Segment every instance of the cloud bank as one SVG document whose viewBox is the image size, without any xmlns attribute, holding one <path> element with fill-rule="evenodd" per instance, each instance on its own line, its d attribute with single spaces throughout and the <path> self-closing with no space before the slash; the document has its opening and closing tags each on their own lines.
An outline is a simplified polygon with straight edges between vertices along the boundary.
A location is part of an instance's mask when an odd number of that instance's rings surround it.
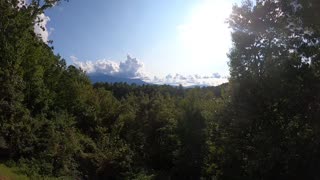
<svg viewBox="0 0 320 180">
<path fill-rule="evenodd" d="M 216 74 L 218 73 L 215 73 L 209 76 L 202 76 L 197 74 L 191 75 L 184 75 L 178 74 L 172 75 L 170 74 L 163 78 L 155 77 L 151 80 L 152 83 L 157 84 L 167 84 L 171 85 L 176 86 L 180 85 L 188 87 L 189 86 L 215 86 L 228 82 L 228 77 L 221 77 L 223 76 Z"/>
<path fill-rule="evenodd" d="M 226 82 L 228 82 L 228 77 L 224 77 L 217 73 L 214 73 L 210 75 L 204 75 L 206 76 L 196 74 L 192 75 L 173 74 L 169 74 L 165 77 L 151 76 L 146 71 L 143 63 L 135 58 L 132 58 L 129 54 L 126 60 L 122 62 L 117 62 L 110 60 L 105 59 L 94 61 L 79 61 L 77 57 L 73 56 L 70 57 L 74 65 L 82 69 L 88 74 L 100 73 L 112 76 L 132 79 L 137 78 L 149 83 L 156 84 L 166 84 L 176 86 L 180 85 L 185 86 L 216 86 Z"/>
<path fill-rule="evenodd" d="M 104 59 L 95 61 L 88 61 L 82 62 L 78 60 L 74 55 L 70 57 L 74 64 L 76 66 L 80 68 L 89 74 L 94 73 L 100 73 L 104 74 L 118 77 L 131 78 L 138 78 L 143 79 L 147 78 L 146 72 L 145 72 L 143 63 L 135 58 L 133 58 L 129 55 L 127 55 L 127 57 L 126 61 L 118 63 L 114 61 Z"/>
</svg>

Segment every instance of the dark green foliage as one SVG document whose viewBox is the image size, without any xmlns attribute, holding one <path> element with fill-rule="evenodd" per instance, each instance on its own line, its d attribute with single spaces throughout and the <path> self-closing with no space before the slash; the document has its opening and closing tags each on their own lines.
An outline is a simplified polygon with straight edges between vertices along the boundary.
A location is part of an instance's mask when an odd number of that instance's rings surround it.
<svg viewBox="0 0 320 180">
<path fill-rule="evenodd" d="M 222 165 L 223 173 L 222 179 L 319 179 L 319 174 L 316 169 L 320 169 L 318 161 L 319 145 L 318 123 L 320 110 L 319 102 L 319 79 L 318 73 L 319 51 L 319 20 L 314 21 L 309 17 L 319 14 L 319 3 L 315 1 L 284 1 L 262 0 L 254 4 L 249 1 L 245 2 L 241 7 L 235 6 L 229 22 L 232 29 L 233 47 L 229 54 L 231 75 L 230 84 L 231 101 L 223 112 L 224 145 L 225 155 Z M 306 17 L 306 10 L 309 15 Z"/>
</svg>

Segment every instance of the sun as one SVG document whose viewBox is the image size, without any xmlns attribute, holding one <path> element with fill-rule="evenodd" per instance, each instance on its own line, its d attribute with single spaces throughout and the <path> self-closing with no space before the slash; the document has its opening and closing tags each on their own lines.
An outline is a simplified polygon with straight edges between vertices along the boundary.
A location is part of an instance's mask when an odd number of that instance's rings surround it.
<svg viewBox="0 0 320 180">
<path fill-rule="evenodd" d="M 226 22 L 226 20 L 229 16 L 231 12 L 232 8 L 232 3 L 228 0 L 221 1 L 219 0 L 200 0 L 198 4 L 193 8 L 189 15 L 185 24 L 178 26 L 178 30 L 179 38 L 181 45 L 184 50 L 193 60 L 198 62 L 207 63 L 214 61 L 225 61 L 227 53 L 231 45 L 230 31 Z"/>
</svg>

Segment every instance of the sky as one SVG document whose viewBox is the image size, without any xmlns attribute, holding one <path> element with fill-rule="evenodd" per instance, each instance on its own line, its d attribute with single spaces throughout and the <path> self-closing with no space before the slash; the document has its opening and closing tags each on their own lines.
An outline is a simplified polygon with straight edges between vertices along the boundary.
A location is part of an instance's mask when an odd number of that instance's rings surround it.
<svg viewBox="0 0 320 180">
<path fill-rule="evenodd" d="M 41 23 L 46 26 L 46 32 L 40 32 L 35 25 L 35 32 L 39 33 L 44 41 L 53 40 L 54 51 L 65 59 L 69 65 L 73 64 L 80 67 L 88 73 L 98 72 L 111 75 L 132 78 L 140 78 L 147 81 L 159 84 L 208 85 L 216 85 L 225 82 L 229 73 L 227 54 L 231 46 L 230 30 L 225 22 L 231 11 L 233 4 L 238 3 L 238 0 L 149 0 L 97 0 L 93 1 L 85 0 L 71 0 L 62 3 L 49 10 L 40 18 L 45 20 Z"/>
</svg>

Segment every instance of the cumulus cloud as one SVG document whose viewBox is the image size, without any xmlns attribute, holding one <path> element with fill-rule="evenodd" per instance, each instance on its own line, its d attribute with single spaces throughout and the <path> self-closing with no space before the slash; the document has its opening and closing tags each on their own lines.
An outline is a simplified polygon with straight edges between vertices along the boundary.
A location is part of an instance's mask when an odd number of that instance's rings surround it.
<svg viewBox="0 0 320 180">
<path fill-rule="evenodd" d="M 95 61 L 80 61 L 74 56 L 70 57 L 74 65 L 82 69 L 88 74 L 100 73 L 112 76 L 128 78 L 138 78 L 152 84 L 166 84 L 176 86 L 181 85 L 186 87 L 189 86 L 216 86 L 229 81 L 227 76 L 222 76 L 218 73 L 214 73 L 211 75 L 203 76 L 198 74 L 190 75 L 184 75 L 176 73 L 177 74 L 169 74 L 163 77 L 155 76 L 150 76 L 145 70 L 144 64 L 139 60 L 128 55 L 126 60 L 122 62 L 117 62 L 109 60 L 104 59 Z"/>
<path fill-rule="evenodd" d="M 128 54 L 127 56 L 127 60 L 124 62 L 120 62 L 119 69 L 119 71 L 118 76 L 125 77 L 144 77 L 145 75 L 144 68 L 144 64 L 136 59 L 137 58 L 131 58 Z"/>
<path fill-rule="evenodd" d="M 34 26 L 34 31 L 46 44 L 49 40 L 49 37 L 50 33 L 53 29 L 52 28 L 50 32 L 47 27 L 47 23 L 50 21 L 50 17 L 45 15 L 46 14 L 42 13 L 37 16 L 36 22 Z"/>
<path fill-rule="evenodd" d="M 104 59 L 95 61 L 88 61 L 82 62 L 78 60 L 74 55 L 70 57 L 74 64 L 76 66 L 80 68 L 89 74 L 96 73 L 100 73 L 113 76 L 129 78 L 133 78 L 148 79 L 144 69 L 144 64 L 140 61 L 135 58 L 133 58 L 129 55 L 128 54 L 126 61 L 118 63 L 114 61 Z"/>
<path fill-rule="evenodd" d="M 90 74 L 91 73 L 101 73 L 109 75 L 116 75 L 119 71 L 119 64 L 118 64 L 115 62 L 107 60 L 98 60 L 94 62 L 90 61 L 81 62 L 74 56 L 72 56 L 70 57 L 74 64 L 76 66 L 80 68 L 86 72 Z"/>
</svg>

